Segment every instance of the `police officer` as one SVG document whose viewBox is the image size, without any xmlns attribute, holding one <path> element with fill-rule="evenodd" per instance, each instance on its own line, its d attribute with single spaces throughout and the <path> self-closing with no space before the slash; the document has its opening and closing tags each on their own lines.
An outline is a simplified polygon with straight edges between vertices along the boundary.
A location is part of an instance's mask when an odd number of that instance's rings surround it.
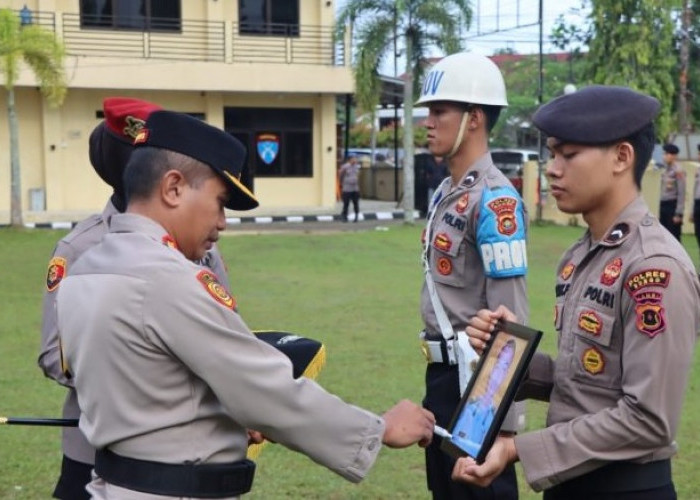
<svg viewBox="0 0 700 500">
<path fill-rule="evenodd" d="M 694 231 L 697 243 L 700 249 L 700 165 L 696 170 L 695 174 L 694 183 L 694 190 L 693 188 L 694 196 L 693 210 L 692 214 L 691 219 L 694 225 Z M 700 143 L 697 147 L 698 151 L 698 157 L 700 161 Z"/>
<path fill-rule="evenodd" d="M 663 146 L 664 156 L 663 154 L 664 168 L 661 177 L 661 189 L 659 213 L 659 219 L 662 225 L 671 232 L 679 242 L 681 238 L 681 231 L 685 201 L 685 173 L 676 161 L 679 150 L 677 146 L 673 144 L 666 144 Z"/>
<path fill-rule="evenodd" d="M 91 163 L 97 174 L 114 189 L 101 214 L 95 214 L 82 221 L 66 236 L 57 243 L 49 262 L 43 304 L 41 347 L 38 362 L 45 375 L 68 388 L 63 410 L 63 418 L 77 418 L 80 413 L 72 381 L 64 375 L 61 366 L 56 321 L 55 300 L 61 281 L 71 269 L 73 264 L 84 251 L 98 243 L 107 230 L 107 221 L 114 214 L 123 211 L 125 207 L 122 177 L 124 167 L 133 148 L 131 143 L 151 112 L 160 109 L 156 104 L 136 99 L 110 96 L 103 101 L 104 120 L 91 132 L 89 143 L 89 154 Z M 94 460 L 94 449 L 77 428 L 64 427 L 62 439 L 63 458 L 60 477 L 53 493 L 54 497 L 67 500 L 77 500 L 90 498 L 84 487 L 89 483 Z"/>
<path fill-rule="evenodd" d="M 126 213 L 111 216 L 109 231 L 102 242 L 83 254 L 61 285 L 57 301 L 59 327 L 66 370 L 73 376 L 81 407 L 80 428 L 96 448 L 95 478 L 88 488 L 94 498 L 145 499 L 156 498 L 233 498 L 250 490 L 255 465 L 245 459 L 247 444 L 246 428 L 254 428 L 275 441 L 299 451 L 351 481 L 360 481 L 370 469 L 383 443 L 393 447 L 430 443 L 434 419 L 430 413 L 408 401 L 400 402 L 381 417 L 341 401 L 307 378 L 294 379 L 290 359 L 252 334 L 237 312 L 235 300 L 210 271 L 192 263 L 204 255 L 225 227 L 224 207 L 247 211 L 259 203 L 238 179 L 246 155 L 243 146 L 232 136 L 187 115 L 165 111 L 152 112 L 138 136 L 124 176 L 128 202 Z"/>
<path fill-rule="evenodd" d="M 454 468 L 454 478 L 485 485 L 505 464 L 520 460 L 528 483 L 537 491 L 545 489 L 544 499 L 675 499 L 670 460 L 678 448 L 675 439 L 700 320 L 700 285 L 691 260 L 679 242 L 662 227 L 640 194 L 641 179 L 650 159 L 655 137 L 653 122 L 660 106 L 656 99 L 621 86 L 590 86 L 545 104 L 534 114 L 533 123 L 548 136 L 547 145 L 553 157 L 546 171 L 558 208 L 566 213 L 581 213 L 589 229 L 564 255 L 557 270 L 555 318 L 559 351 L 556 360 L 537 352 L 521 390 L 521 395 L 550 401 L 546 428 L 509 438 L 499 437 L 482 466 L 462 457 Z M 517 318 L 503 307 L 494 312 L 482 310 L 467 329 L 475 348 L 482 349 L 496 317 Z"/>
<path fill-rule="evenodd" d="M 506 304 L 524 318 L 528 315 L 526 280 L 526 212 L 521 198 L 510 182 L 494 165 L 488 150 L 489 135 L 507 101 L 504 81 L 498 67 L 485 56 L 461 52 L 446 57 L 433 66 L 425 79 L 417 105 L 430 108 L 426 122 L 428 147 L 431 153 L 446 160 L 450 174 L 437 188 L 430 202 L 423 244 L 423 260 L 425 279 L 421 295 L 421 313 L 424 324 L 423 347 L 427 358 L 425 407 L 434 413 L 439 426 L 448 427 L 468 381 L 475 355 L 469 346 L 464 330 L 470 317 L 481 309 Z M 451 481 L 454 460 L 440 449 L 439 438 L 425 451 L 428 487 L 435 499 L 505 499 L 518 497 L 515 467 L 511 466 L 487 489 Z M 501 430 L 516 431 L 518 421 L 514 411 Z"/>
<path fill-rule="evenodd" d="M 341 216 L 343 221 L 347 222 L 349 215 L 349 203 L 352 202 L 355 216 L 353 221 L 358 223 L 359 211 L 359 199 L 360 195 L 359 180 L 360 170 L 361 166 L 355 154 L 349 154 L 345 162 L 340 168 L 338 174 L 341 187 L 343 207 Z"/>
</svg>

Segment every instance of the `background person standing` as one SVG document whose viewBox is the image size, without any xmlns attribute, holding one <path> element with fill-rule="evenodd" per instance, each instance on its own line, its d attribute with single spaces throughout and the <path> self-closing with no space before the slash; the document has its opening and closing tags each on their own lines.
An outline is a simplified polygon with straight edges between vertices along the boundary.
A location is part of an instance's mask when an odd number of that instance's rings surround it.
<svg viewBox="0 0 700 500">
<path fill-rule="evenodd" d="M 348 222 L 348 214 L 349 204 L 352 200 L 355 215 L 354 222 L 358 222 L 359 212 L 359 199 L 360 195 L 359 180 L 359 174 L 361 166 L 356 155 L 351 154 L 346 158 L 346 162 L 339 168 L 339 179 L 341 186 L 341 193 L 343 205 L 342 214 L 342 220 Z"/>
<path fill-rule="evenodd" d="M 694 225 L 694 232 L 699 249 L 700 247 L 700 164 L 696 169 L 694 181 L 694 195 L 693 210 L 691 218 L 691 221 Z M 697 147 L 698 153 L 698 159 L 700 162 L 700 143 Z"/>
<path fill-rule="evenodd" d="M 686 184 L 685 173 L 676 160 L 680 149 L 676 145 L 667 143 L 663 146 L 664 156 L 663 154 L 664 169 L 661 176 L 661 190 L 659 212 L 659 219 L 662 225 L 679 241 L 681 240 L 681 230 L 682 226 L 685 201 L 685 192 Z"/>
</svg>

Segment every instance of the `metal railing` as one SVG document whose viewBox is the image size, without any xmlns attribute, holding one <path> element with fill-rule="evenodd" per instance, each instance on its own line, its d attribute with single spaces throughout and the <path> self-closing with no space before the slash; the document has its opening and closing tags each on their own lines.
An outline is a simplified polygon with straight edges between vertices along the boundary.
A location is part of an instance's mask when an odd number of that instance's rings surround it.
<svg viewBox="0 0 700 500">
<path fill-rule="evenodd" d="M 123 17 L 118 20 L 123 26 L 136 26 L 136 28 L 103 26 L 97 26 L 93 19 L 83 18 L 77 13 L 32 12 L 32 22 L 61 35 L 66 47 L 67 54 L 76 56 L 117 57 L 235 63 L 242 62 L 342 66 L 346 64 L 346 52 L 344 41 L 336 41 L 333 26 L 273 24 L 254 25 L 229 21 L 210 21 L 159 19 L 147 20 L 152 29 L 145 28 L 143 18 L 129 19 Z M 56 16 L 60 16 L 61 26 L 57 27 Z"/>
</svg>

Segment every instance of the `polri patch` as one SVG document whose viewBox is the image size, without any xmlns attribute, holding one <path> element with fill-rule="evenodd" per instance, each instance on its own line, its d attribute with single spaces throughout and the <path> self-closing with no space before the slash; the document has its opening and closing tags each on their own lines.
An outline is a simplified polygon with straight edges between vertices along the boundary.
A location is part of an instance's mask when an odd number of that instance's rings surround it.
<svg viewBox="0 0 700 500">
<path fill-rule="evenodd" d="M 497 220 L 497 231 L 501 234 L 508 236 L 514 234 L 517 230 L 517 224 L 515 212 L 517 207 L 517 199 L 510 197 L 500 197 L 492 200 L 486 205 L 496 214 Z"/>
<path fill-rule="evenodd" d="M 564 280 L 568 280 L 571 276 L 572 275 L 575 268 L 575 265 L 571 262 L 569 262 L 569 263 L 565 265 L 560 274 L 560 277 Z"/>
<path fill-rule="evenodd" d="M 444 257 L 440 257 L 437 261 L 437 269 L 440 274 L 446 276 L 451 274 L 453 266 L 452 265 L 452 261 L 448 258 Z"/>
<path fill-rule="evenodd" d="M 647 287 L 661 287 L 666 288 L 670 281 L 670 272 L 666 270 L 653 268 L 641 271 L 628 278 L 625 283 L 625 287 L 631 295 L 635 296 L 635 293 Z"/>
<path fill-rule="evenodd" d="M 636 303 L 635 309 L 636 313 L 636 326 L 638 330 L 651 338 L 664 331 L 666 327 L 665 314 L 665 310 L 662 304 L 663 295 L 659 292 L 653 291 L 641 292 L 634 296 Z"/>
<path fill-rule="evenodd" d="M 434 242 L 434 246 L 438 249 L 445 252 L 449 252 L 452 245 L 452 241 L 447 233 L 442 232 L 436 235 Z"/>
<path fill-rule="evenodd" d="M 608 286 L 613 285 L 617 280 L 621 274 L 622 266 L 622 258 L 616 257 L 609 262 L 605 267 L 601 276 L 600 280 L 601 284 Z"/>
<path fill-rule="evenodd" d="M 578 325 L 582 330 L 595 336 L 599 336 L 602 331 L 603 323 L 599 315 L 595 311 L 591 310 L 585 310 L 580 313 L 578 320 Z"/>
<path fill-rule="evenodd" d="M 456 204 L 455 209 L 456 213 L 462 214 L 464 213 L 468 205 L 469 198 L 469 194 L 465 193 L 464 195 L 460 197 Z"/>
<path fill-rule="evenodd" d="M 201 270 L 197 275 L 197 279 L 201 282 L 209 294 L 218 302 L 228 308 L 235 310 L 236 308 L 236 301 L 229 293 L 224 286 L 219 283 L 215 275 L 211 272 L 207 270 Z"/>
<path fill-rule="evenodd" d="M 65 276 L 66 272 L 66 259 L 61 257 L 54 257 L 49 261 L 46 280 L 47 290 L 50 292 L 56 289 L 59 285 L 61 281 Z"/>
<path fill-rule="evenodd" d="M 592 347 L 585 350 L 582 356 L 582 362 L 584 370 L 593 375 L 597 375 L 603 372 L 605 365 L 605 361 L 602 352 L 594 347 Z"/>
</svg>

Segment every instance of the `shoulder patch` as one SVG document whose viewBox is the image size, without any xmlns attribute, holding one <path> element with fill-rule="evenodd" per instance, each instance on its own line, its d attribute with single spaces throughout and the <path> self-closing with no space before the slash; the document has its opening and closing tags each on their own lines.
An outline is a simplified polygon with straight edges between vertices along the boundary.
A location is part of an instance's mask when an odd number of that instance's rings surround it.
<svg viewBox="0 0 700 500">
<path fill-rule="evenodd" d="M 47 290 L 50 292 L 56 289 L 59 285 L 61 281 L 65 276 L 66 272 L 66 259 L 62 257 L 53 257 L 48 264 L 46 283 Z"/>
<path fill-rule="evenodd" d="M 215 275 L 210 271 L 206 270 L 202 270 L 197 274 L 197 278 L 211 296 L 218 302 L 228 308 L 234 310 L 236 309 L 236 302 L 233 296 L 229 294 L 225 287 L 219 283 Z"/>
<path fill-rule="evenodd" d="M 509 236 L 515 233 L 518 227 L 515 212 L 518 203 L 516 199 L 508 196 L 502 196 L 492 200 L 486 205 L 493 211 L 497 218 L 497 229 L 499 233 Z"/>
<path fill-rule="evenodd" d="M 644 288 L 649 287 L 661 287 L 666 288 L 670 280 L 670 272 L 666 270 L 653 268 L 654 269 L 647 269 L 636 273 L 628 278 L 625 283 L 625 287 L 628 291 L 632 295 Z"/>
</svg>

